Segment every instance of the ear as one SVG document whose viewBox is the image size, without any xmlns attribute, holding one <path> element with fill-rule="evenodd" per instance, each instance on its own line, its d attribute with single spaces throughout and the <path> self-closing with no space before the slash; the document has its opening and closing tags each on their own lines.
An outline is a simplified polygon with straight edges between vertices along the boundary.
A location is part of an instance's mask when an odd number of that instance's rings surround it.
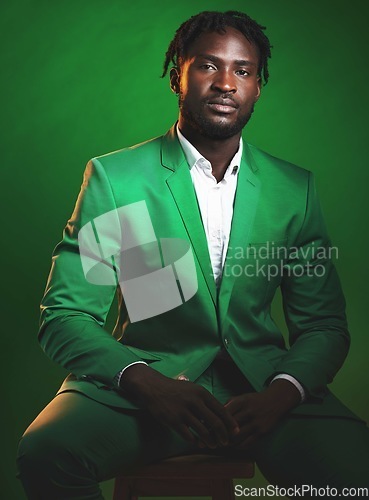
<svg viewBox="0 0 369 500">
<path fill-rule="evenodd" d="M 261 94 L 262 80 L 260 76 L 258 76 L 257 79 L 257 93 L 255 97 L 255 102 L 257 102 L 260 97 Z"/>
<path fill-rule="evenodd" d="M 170 71 L 170 86 L 172 91 L 176 94 L 178 94 L 180 90 L 180 76 L 177 68 L 173 67 Z"/>
</svg>

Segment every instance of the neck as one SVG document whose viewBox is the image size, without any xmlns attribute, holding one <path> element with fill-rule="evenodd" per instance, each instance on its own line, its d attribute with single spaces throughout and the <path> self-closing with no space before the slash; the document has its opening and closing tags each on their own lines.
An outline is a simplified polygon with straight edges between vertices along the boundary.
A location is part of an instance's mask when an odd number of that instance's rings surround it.
<svg viewBox="0 0 369 500">
<path fill-rule="evenodd" d="M 218 182 L 223 179 L 224 174 L 232 159 L 238 150 L 241 133 L 224 140 L 216 140 L 205 137 L 201 135 L 179 119 L 179 129 L 186 139 L 198 150 L 200 154 L 210 162 L 212 166 L 212 173 Z"/>
</svg>

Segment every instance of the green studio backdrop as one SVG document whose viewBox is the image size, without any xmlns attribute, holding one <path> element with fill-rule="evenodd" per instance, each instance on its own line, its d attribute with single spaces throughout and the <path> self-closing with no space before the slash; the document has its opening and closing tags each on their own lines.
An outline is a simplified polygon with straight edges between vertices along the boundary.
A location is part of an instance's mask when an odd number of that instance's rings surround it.
<svg viewBox="0 0 369 500">
<path fill-rule="evenodd" d="M 364 419 L 369 420 L 368 381 L 368 216 L 368 129 L 367 53 L 368 39 L 366 3 L 362 1 L 300 0 L 188 0 L 184 3 L 167 1 L 79 0 L 54 2 L 17 0 L 1 3 L 1 103 L 2 271 L 2 376 L 2 499 L 25 499 L 15 476 L 14 461 L 18 439 L 26 427 L 53 396 L 66 373 L 46 358 L 37 344 L 38 308 L 49 270 L 51 253 L 73 208 L 79 189 L 85 164 L 91 157 L 134 144 L 164 133 L 177 118 L 177 101 L 160 75 L 167 46 L 180 23 L 200 10 L 244 10 L 266 27 L 274 48 L 270 68 L 271 76 L 244 135 L 246 140 L 269 152 L 313 171 L 316 175 L 319 192 L 332 241 L 339 250 L 337 265 L 346 295 L 352 338 L 352 346 L 348 359 L 332 385 L 334 392 Z M 278 296 L 275 303 L 275 320 L 283 326 Z M 249 485 L 264 484 L 258 475 Z M 108 497 L 112 482 L 103 485 Z"/>
</svg>

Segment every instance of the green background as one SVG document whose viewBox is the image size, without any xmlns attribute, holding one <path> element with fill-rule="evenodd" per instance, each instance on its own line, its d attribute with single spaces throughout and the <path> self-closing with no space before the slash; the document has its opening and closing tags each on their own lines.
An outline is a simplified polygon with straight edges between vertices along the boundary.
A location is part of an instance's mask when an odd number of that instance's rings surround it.
<svg viewBox="0 0 369 500">
<path fill-rule="evenodd" d="M 226 0 L 174 2 L 170 1 L 66 0 L 57 2 L 37 1 L 1 2 L 1 122 L 2 280 L 3 290 L 1 379 L 2 389 L 2 472 L 1 499 L 23 499 L 24 495 L 15 477 L 14 457 L 18 439 L 26 427 L 53 396 L 66 373 L 46 358 L 37 344 L 38 308 L 49 270 L 51 253 L 73 208 L 79 189 L 85 164 L 91 157 L 143 141 L 166 131 L 177 118 L 176 98 L 169 90 L 168 81 L 159 78 L 166 49 L 178 25 L 193 14 L 206 9 L 237 9 L 245 11 L 268 28 L 267 33 L 274 47 L 270 69 L 271 77 L 244 136 L 246 140 L 273 154 L 309 169 L 315 173 L 324 211 L 332 240 L 339 250 L 337 265 L 346 295 L 352 336 L 352 347 L 347 361 L 332 385 L 334 392 L 364 419 L 369 420 L 368 377 L 368 261 L 368 118 L 367 9 L 362 1 Z M 258 477 L 249 484 L 264 484 Z M 108 482 L 103 488 L 108 493 L 112 485 Z M 276 321 L 283 322 L 279 312 Z"/>
</svg>

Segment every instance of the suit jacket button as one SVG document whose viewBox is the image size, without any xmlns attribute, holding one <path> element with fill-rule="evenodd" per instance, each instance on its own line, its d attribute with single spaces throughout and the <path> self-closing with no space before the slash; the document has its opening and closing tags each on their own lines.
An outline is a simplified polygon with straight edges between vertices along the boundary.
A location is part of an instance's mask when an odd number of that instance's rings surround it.
<svg viewBox="0 0 369 500">
<path fill-rule="evenodd" d="M 177 376 L 177 380 L 188 381 L 189 381 L 189 379 L 186 375 L 180 374 L 182 375 Z"/>
</svg>

